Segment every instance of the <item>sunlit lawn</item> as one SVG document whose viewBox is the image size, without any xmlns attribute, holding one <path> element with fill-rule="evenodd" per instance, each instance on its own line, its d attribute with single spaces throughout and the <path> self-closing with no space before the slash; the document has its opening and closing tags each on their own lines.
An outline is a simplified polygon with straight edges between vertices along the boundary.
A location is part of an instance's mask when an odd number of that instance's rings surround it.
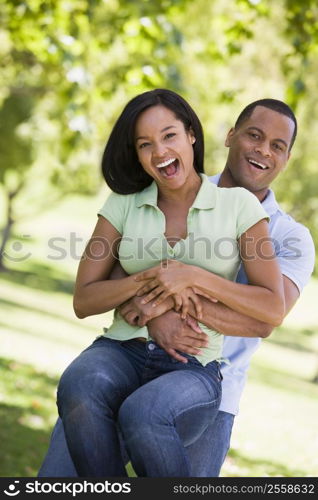
<svg viewBox="0 0 318 500">
<path fill-rule="evenodd" d="M 56 417 L 55 389 L 59 374 L 72 359 L 101 332 L 101 327 L 111 321 L 111 313 L 103 317 L 77 320 L 72 312 L 71 293 L 49 291 L 50 286 L 56 289 L 65 286 L 66 281 L 50 278 L 38 283 L 33 277 L 33 287 L 14 283 L 10 278 L 0 280 L 0 293 L 3 298 L 0 316 L 1 331 L 0 390 L 0 404 L 1 422 L 0 432 L 2 463 L 1 476 L 31 476 L 36 474 L 48 444 L 49 434 Z M 318 385 L 311 382 L 317 367 L 317 334 L 311 334 L 317 324 L 315 308 L 305 311 L 312 298 L 318 291 L 318 283 L 313 281 L 292 314 L 286 320 L 285 326 L 273 334 L 272 338 L 264 341 L 253 362 L 248 383 L 232 437 L 232 448 L 222 470 L 222 476 L 318 476 L 317 448 L 318 444 L 316 428 L 318 419 Z"/>
<path fill-rule="evenodd" d="M 59 206 L 56 213 L 44 215 L 17 230 L 15 240 L 24 241 L 22 251 L 31 252 L 31 258 L 18 264 L 8 262 L 12 271 L 0 276 L 0 295 L 1 299 L 0 318 L 1 339 L 0 356 L 0 410 L 1 476 L 35 476 L 48 446 L 49 435 L 57 415 L 55 403 L 55 390 L 59 375 L 72 359 L 102 331 L 102 327 L 110 323 L 113 313 L 78 321 L 72 311 L 72 291 L 78 260 L 74 255 L 79 256 L 96 220 L 96 212 L 103 200 L 103 195 L 80 206 L 76 214 L 72 210 L 72 199 Z M 318 293 L 318 281 L 312 280 L 294 309 L 286 319 L 283 326 L 275 331 L 270 338 L 265 340 L 253 359 L 248 382 L 232 434 L 232 447 L 222 470 L 222 476 L 318 476 L 318 436 L 317 432 L 318 410 L 318 385 L 311 382 L 318 370 L 318 312 L 316 304 Z M 54 260 L 50 257 L 59 255 L 50 247 L 49 239 L 53 237 L 64 237 L 60 242 L 67 251 L 63 259 Z M 74 251 L 70 251 L 71 231 L 81 238 Z M 10 251 L 16 251 L 11 243 Z M 28 234 L 27 239 L 21 237 Z"/>
</svg>

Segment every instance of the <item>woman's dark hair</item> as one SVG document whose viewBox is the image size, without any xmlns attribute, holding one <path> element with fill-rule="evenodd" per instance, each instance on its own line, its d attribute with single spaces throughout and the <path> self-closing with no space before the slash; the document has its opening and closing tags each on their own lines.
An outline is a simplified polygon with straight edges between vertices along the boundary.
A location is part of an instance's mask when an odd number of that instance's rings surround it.
<svg viewBox="0 0 318 500">
<path fill-rule="evenodd" d="M 154 106 L 161 105 L 165 107 L 174 113 L 177 119 L 183 123 L 186 131 L 192 130 L 196 140 L 193 146 L 194 152 L 194 167 L 197 172 L 203 172 L 204 148 L 204 142 L 202 126 L 196 114 L 187 102 L 179 95 L 171 90 L 163 89 L 157 89 L 145 92 L 135 97 L 126 105 L 114 126 L 110 135 L 103 154 L 102 161 L 102 171 L 105 181 L 112 191 L 121 194 L 128 194 L 140 191 L 151 184 L 153 180 L 151 176 L 146 173 L 139 162 L 135 148 L 135 128 L 136 122 L 140 114 L 147 109 Z"/>
<path fill-rule="evenodd" d="M 297 121 L 295 116 L 291 108 L 287 104 L 282 101 L 276 99 L 266 98 L 259 100 L 255 101 L 246 106 L 237 118 L 234 128 L 238 128 L 243 122 L 249 118 L 254 110 L 258 106 L 262 106 L 277 112 L 286 116 L 292 120 L 294 124 L 294 130 L 290 145 L 288 150 L 290 151 L 295 141 L 297 133 Z"/>
</svg>

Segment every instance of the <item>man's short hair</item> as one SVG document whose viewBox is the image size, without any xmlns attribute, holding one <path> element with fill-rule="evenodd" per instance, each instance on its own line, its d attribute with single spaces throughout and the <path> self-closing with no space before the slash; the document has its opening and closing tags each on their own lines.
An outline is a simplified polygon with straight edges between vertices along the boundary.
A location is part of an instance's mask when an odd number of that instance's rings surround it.
<svg viewBox="0 0 318 500">
<path fill-rule="evenodd" d="M 297 121 L 293 111 L 287 104 L 282 101 L 274 99 L 269 98 L 265 98 L 253 102 L 246 106 L 237 118 L 234 128 L 238 128 L 242 123 L 250 117 L 254 109 L 258 106 L 262 106 L 277 112 L 286 116 L 292 120 L 294 124 L 294 130 L 289 149 L 290 151 L 296 139 L 297 131 Z"/>
</svg>

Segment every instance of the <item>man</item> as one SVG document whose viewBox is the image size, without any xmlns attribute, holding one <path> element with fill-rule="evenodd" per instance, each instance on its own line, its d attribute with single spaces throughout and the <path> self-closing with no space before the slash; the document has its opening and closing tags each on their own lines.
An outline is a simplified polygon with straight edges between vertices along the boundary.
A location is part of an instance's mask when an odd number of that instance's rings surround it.
<svg viewBox="0 0 318 500">
<path fill-rule="evenodd" d="M 269 188 L 270 184 L 286 166 L 297 132 L 297 122 L 292 110 L 283 102 L 272 99 L 263 99 L 252 103 L 245 108 L 239 116 L 234 127 L 228 133 L 225 144 L 229 149 L 226 165 L 221 174 L 209 179 L 221 187 L 229 187 L 242 186 L 256 195 L 270 217 L 270 231 L 283 277 L 285 297 L 285 313 L 289 312 L 297 300 L 302 289 L 309 280 L 314 267 L 314 246 L 309 231 L 282 211 L 276 201 L 273 192 Z M 223 357 L 228 359 L 229 363 L 222 363 L 222 402 L 216 419 L 197 442 L 187 447 L 193 476 L 218 476 L 230 444 L 230 437 L 235 416 L 238 412 L 239 403 L 251 357 L 259 345 L 260 338 L 269 336 L 273 327 L 234 311 L 220 303 L 214 303 L 202 297 L 204 324 L 224 334 Z M 174 311 L 161 312 L 161 316 L 153 318 L 155 308 L 141 304 L 141 298 L 136 297 L 121 307 L 121 313 L 128 322 L 142 326 L 146 324 L 152 338 L 172 356 L 180 360 L 187 361 L 180 353 L 196 354 L 205 345 L 206 337 L 194 320 L 196 311 L 191 308 L 189 320 L 185 321 Z M 49 450 L 38 476 L 74 476 L 76 473 L 68 453 L 62 424 L 59 419 L 52 436 Z M 247 282 L 242 266 L 236 281 L 243 283 Z"/>
</svg>

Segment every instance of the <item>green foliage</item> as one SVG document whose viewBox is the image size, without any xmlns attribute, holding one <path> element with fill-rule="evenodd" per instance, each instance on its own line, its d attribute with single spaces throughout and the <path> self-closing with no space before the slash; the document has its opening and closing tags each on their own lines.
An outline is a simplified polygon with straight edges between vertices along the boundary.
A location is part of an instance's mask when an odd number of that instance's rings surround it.
<svg viewBox="0 0 318 500">
<path fill-rule="evenodd" d="M 317 78 L 318 14 L 316 0 L 283 0 L 279 2 L 260 0 L 191 1 L 187 0 L 106 0 L 79 0 L 43 1 L 2 0 L 0 12 L 0 99 L 6 116 L 19 116 L 19 95 L 29 103 L 31 114 L 9 131 L 2 141 L 6 148 L 0 150 L 0 171 L 11 168 L 10 183 L 19 185 L 22 175 L 25 188 L 18 197 L 30 189 L 34 175 L 43 180 L 43 200 L 47 199 L 50 190 L 52 199 L 76 192 L 93 194 L 101 184 L 99 166 L 103 145 L 119 111 L 130 97 L 146 89 L 163 86 L 175 89 L 187 98 L 198 112 L 206 131 L 206 169 L 209 174 L 222 169 L 225 157 L 223 145 L 225 133 L 242 107 L 255 98 L 270 96 L 286 100 L 298 113 L 300 126 L 299 148 L 296 142 L 294 158 L 301 152 L 302 179 L 309 177 L 305 187 L 296 189 L 298 165 L 292 158 L 287 181 L 279 180 L 277 184 L 283 203 L 315 232 L 315 195 L 317 183 L 312 170 L 313 145 L 305 131 L 311 130 L 315 136 L 317 104 L 314 98 Z M 13 212 L 22 212 L 16 209 L 17 199 L 12 205 Z M 8 188 L 1 173 L 1 183 Z M 294 186 L 290 191 L 286 185 Z"/>
<path fill-rule="evenodd" d="M 0 111 L 0 149 L 1 153 L 0 174 L 0 183 L 10 182 L 8 179 L 8 174 L 20 173 L 23 175 L 25 168 L 29 167 L 32 161 L 32 146 L 27 130 L 23 132 L 22 125 L 27 123 L 31 116 L 33 104 L 31 97 L 20 94 L 13 91 L 4 101 Z"/>
</svg>

